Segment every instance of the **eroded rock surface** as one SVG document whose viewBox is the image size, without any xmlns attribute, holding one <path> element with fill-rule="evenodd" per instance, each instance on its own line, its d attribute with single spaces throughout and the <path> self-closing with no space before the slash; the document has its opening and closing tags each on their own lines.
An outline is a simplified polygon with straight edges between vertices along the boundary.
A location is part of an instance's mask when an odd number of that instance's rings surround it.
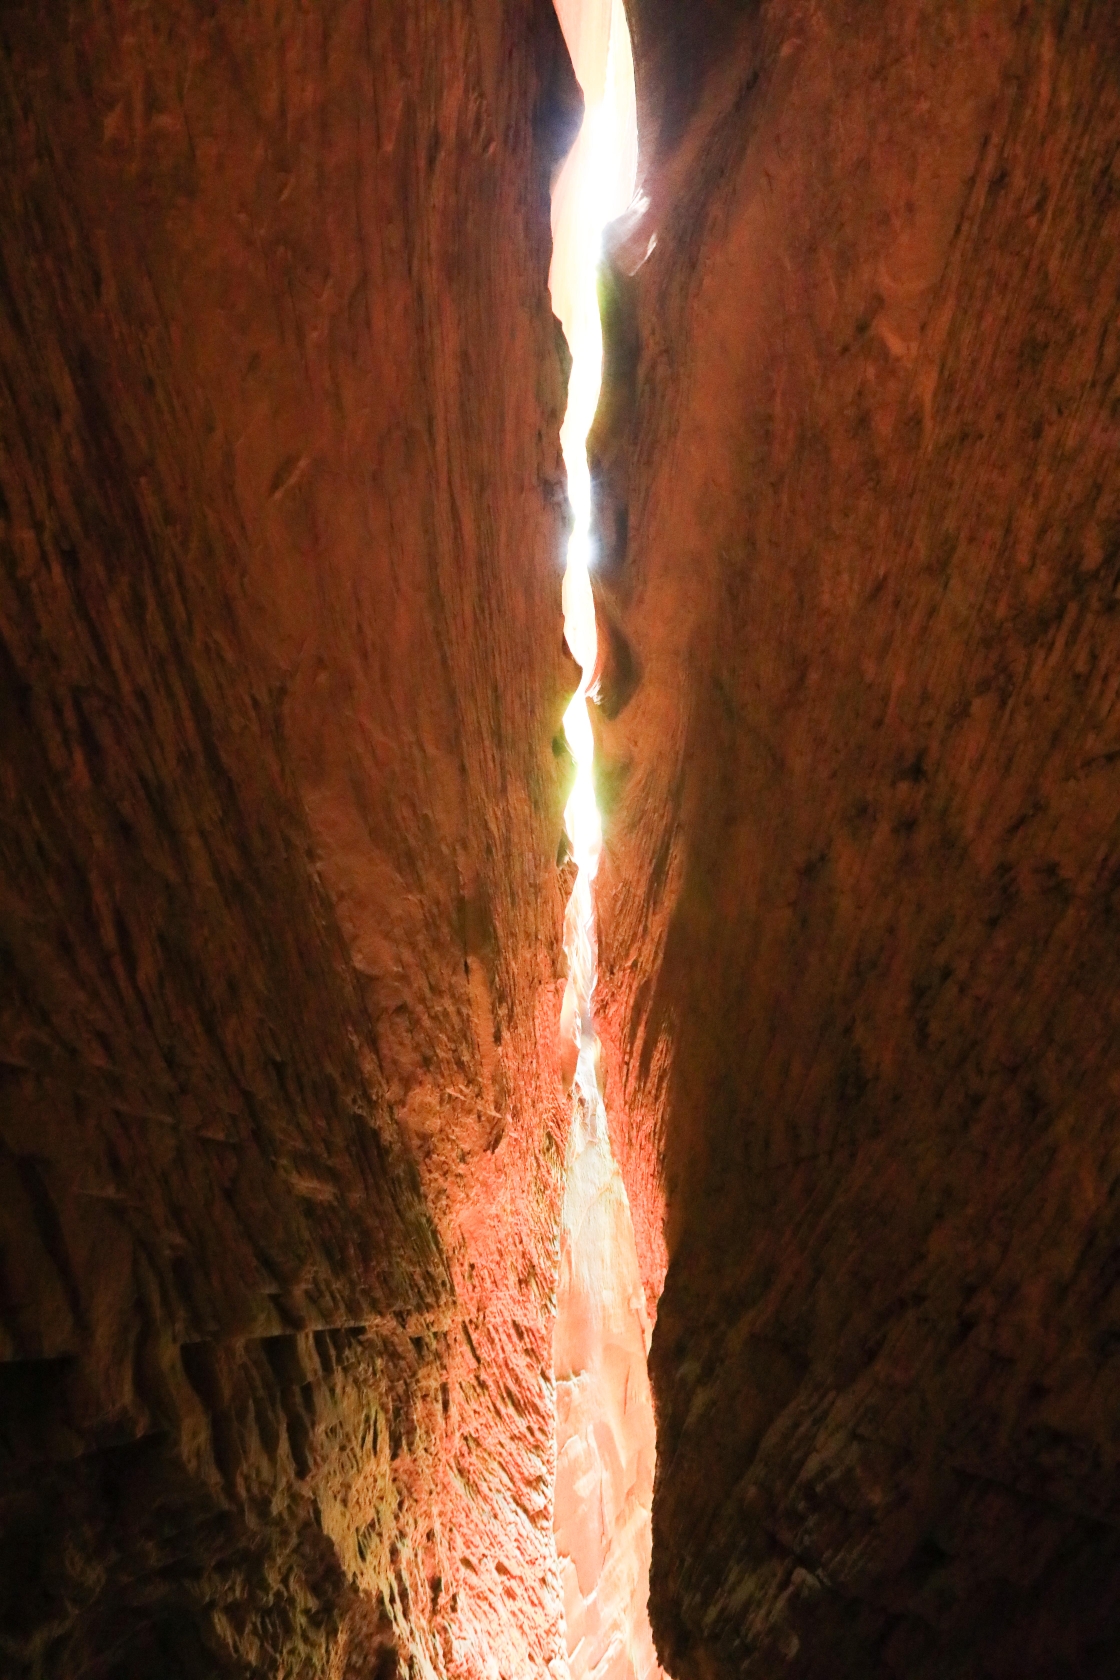
<svg viewBox="0 0 1120 1680">
<path fill-rule="evenodd" d="M 3 958 L 0 1238 L 0 1668 L 43 1676 L 390 1675 L 406 1658 L 417 1670 L 492 1677 L 544 1671 L 560 1647 L 551 1518 L 552 1418 L 550 1325 L 562 1131 L 554 1067 L 561 897 L 554 861 L 563 789 L 551 742 L 570 680 L 560 651 L 558 426 L 563 379 L 547 294 L 549 172 L 571 135 L 579 98 L 549 4 L 228 7 L 92 4 L 5 7 L 0 23 L 0 594 Z"/>
<path fill-rule="evenodd" d="M 648 212 L 625 236 L 611 293 L 611 378 L 596 436 L 605 561 L 600 602 L 610 646 L 601 731 L 608 819 L 602 983 L 620 1157 L 655 1288 L 660 1171 L 664 1167 L 669 1263 L 651 1354 L 659 1433 L 651 1614 L 662 1660 L 678 1680 L 740 1676 L 1111 1677 L 1120 1645 L 1120 1296 L 1117 1292 L 1120 1061 L 1120 44 L 1113 8 L 1089 4 L 711 5 L 680 12 L 637 0 L 639 105 L 662 119 L 645 133 Z"/>
</svg>

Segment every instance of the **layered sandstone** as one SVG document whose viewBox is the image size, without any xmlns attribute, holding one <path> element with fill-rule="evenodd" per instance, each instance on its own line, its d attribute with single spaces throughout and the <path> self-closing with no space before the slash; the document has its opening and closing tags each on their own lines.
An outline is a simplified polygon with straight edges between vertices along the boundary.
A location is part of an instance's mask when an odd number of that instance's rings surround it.
<svg viewBox="0 0 1120 1680">
<path fill-rule="evenodd" d="M 645 1263 L 654 1288 L 663 1165 L 669 1259 L 651 1355 L 659 1435 L 651 1610 L 661 1658 L 678 1680 L 740 1676 L 1111 1677 L 1120 1645 L 1120 1300 L 1116 1285 L 1120 1039 L 1120 92 L 1116 19 L 1104 5 L 845 4 L 672 7 L 634 0 L 647 214 L 623 231 L 609 294 L 611 375 L 595 444 L 605 562 L 599 604 L 610 647 L 601 730 L 608 813 L 602 960 L 617 1114 L 631 1117 L 615 1145 L 648 1234 Z"/>
</svg>

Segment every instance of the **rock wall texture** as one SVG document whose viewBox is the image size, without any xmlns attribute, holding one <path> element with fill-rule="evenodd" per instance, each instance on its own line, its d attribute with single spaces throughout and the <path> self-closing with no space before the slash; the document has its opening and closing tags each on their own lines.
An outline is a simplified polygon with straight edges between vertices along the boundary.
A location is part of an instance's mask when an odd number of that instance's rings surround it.
<svg viewBox="0 0 1120 1680">
<path fill-rule="evenodd" d="M 603 548 L 600 605 L 608 651 L 601 722 L 609 849 L 601 878 L 603 1005 L 617 1146 L 656 1289 L 661 1172 L 667 1201 L 668 1270 L 651 1352 L 659 1435 L 651 1609 L 660 1658 L 677 1680 L 737 1675 L 981 1680 L 1115 1675 L 1120 1641 L 1120 844 L 1120 34 L 1110 5 L 766 0 L 686 9 L 634 0 L 647 212 L 621 231 L 607 296 L 609 381 L 594 437 Z"/>
<path fill-rule="evenodd" d="M 223 1674 L 505 1676 L 545 1670 L 560 1647 L 551 1512 L 553 1445 L 550 1327 L 563 1127 L 554 1068 L 562 893 L 554 870 L 563 777 L 551 745 L 570 678 L 559 635 L 561 365 L 547 296 L 549 175 L 577 120 L 578 94 L 549 4 L 144 5 L 108 0 L 38 8 L 16 1 L 0 15 L 0 882 L 3 948 L 0 1053 L 0 1664 L 5 1674 L 124 1680 Z"/>
<path fill-rule="evenodd" d="M 608 1124 L 600 1103 L 576 1103 L 568 1141 L 554 1340 L 557 1457 L 554 1497 L 554 1526 L 570 1680 L 661 1680 L 648 1615 L 652 1502 L 657 1434 L 648 1374 L 650 1325 L 627 1197 L 619 1167 L 610 1153 Z"/>
<path fill-rule="evenodd" d="M 546 0 L 302 6 L 11 2 L 0 15 L 0 1667 L 47 1680 L 524 1675 L 558 1661 L 551 1327 L 564 1117 L 558 1102 L 560 711 L 571 677 L 558 638 L 562 368 L 547 298 L 549 180 L 579 102 Z M 659 1433 L 651 1612 L 662 1661 L 677 1680 L 779 1675 L 806 1680 L 1113 1680 L 1120 1641 L 1120 1145 L 1120 32 L 1104 0 L 633 2 L 647 208 L 620 229 L 605 291 L 607 382 L 593 440 L 602 542 L 603 1029 L 608 1108 L 650 1303 L 665 1283 L 651 1352 Z"/>
</svg>

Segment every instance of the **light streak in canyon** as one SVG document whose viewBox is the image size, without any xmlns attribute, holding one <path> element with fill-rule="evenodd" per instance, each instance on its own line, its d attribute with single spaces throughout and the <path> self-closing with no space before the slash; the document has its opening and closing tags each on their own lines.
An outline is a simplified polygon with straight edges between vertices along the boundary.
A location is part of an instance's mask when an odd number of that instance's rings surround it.
<svg viewBox="0 0 1120 1680">
<path fill-rule="evenodd" d="M 602 348 L 597 281 L 604 225 L 625 210 L 633 194 L 636 164 L 636 118 L 630 42 L 622 0 L 555 0 L 585 101 L 585 122 L 554 188 L 551 292 L 572 356 L 567 409 L 561 433 L 573 520 L 563 584 L 564 634 L 582 675 L 563 721 L 576 770 L 564 820 L 578 874 L 564 920 L 569 971 L 560 1025 L 567 1066 L 574 1057 L 573 1110 L 567 1154 L 554 1351 L 557 1405 L 557 1467 L 554 1528 L 563 1590 L 566 1645 L 571 1680 L 650 1680 L 659 1673 L 648 1620 L 650 1526 L 655 1440 L 647 1367 L 649 1325 L 625 1186 L 612 1153 L 598 1075 L 599 1047 L 591 1015 L 598 957 L 593 887 L 603 843 L 594 782 L 594 739 L 588 704 L 594 697 L 597 641 L 592 586 L 591 486 L 585 446 L 601 390 Z"/>
</svg>

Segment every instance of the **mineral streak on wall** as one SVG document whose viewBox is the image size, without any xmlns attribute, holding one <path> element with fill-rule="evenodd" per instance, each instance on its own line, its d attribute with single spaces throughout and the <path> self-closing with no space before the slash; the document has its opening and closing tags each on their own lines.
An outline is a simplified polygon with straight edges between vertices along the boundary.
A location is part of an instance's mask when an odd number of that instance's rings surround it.
<svg viewBox="0 0 1120 1680">
<path fill-rule="evenodd" d="M 561 1026 L 566 1067 L 573 1080 L 573 1113 L 567 1160 L 554 1357 L 557 1415 L 556 1543 L 563 1585 L 567 1651 L 573 1680 L 641 1680 L 658 1672 L 647 1611 L 655 1434 L 646 1362 L 650 1330 L 626 1191 L 611 1149 L 598 1078 L 598 1044 L 591 1018 L 597 948 L 592 890 L 602 839 L 593 781 L 594 744 L 587 704 L 597 666 L 595 613 L 589 574 L 591 499 L 585 444 L 598 399 L 603 355 L 596 282 L 602 227 L 625 209 L 633 191 L 636 156 L 634 87 L 629 38 L 621 0 L 558 1 L 558 12 L 586 101 L 585 123 L 554 190 L 552 296 L 572 353 L 568 406 L 562 433 L 573 519 L 564 583 L 565 634 L 583 675 L 564 720 L 577 774 L 564 816 L 578 873 L 564 926 L 569 975 Z"/>
</svg>

